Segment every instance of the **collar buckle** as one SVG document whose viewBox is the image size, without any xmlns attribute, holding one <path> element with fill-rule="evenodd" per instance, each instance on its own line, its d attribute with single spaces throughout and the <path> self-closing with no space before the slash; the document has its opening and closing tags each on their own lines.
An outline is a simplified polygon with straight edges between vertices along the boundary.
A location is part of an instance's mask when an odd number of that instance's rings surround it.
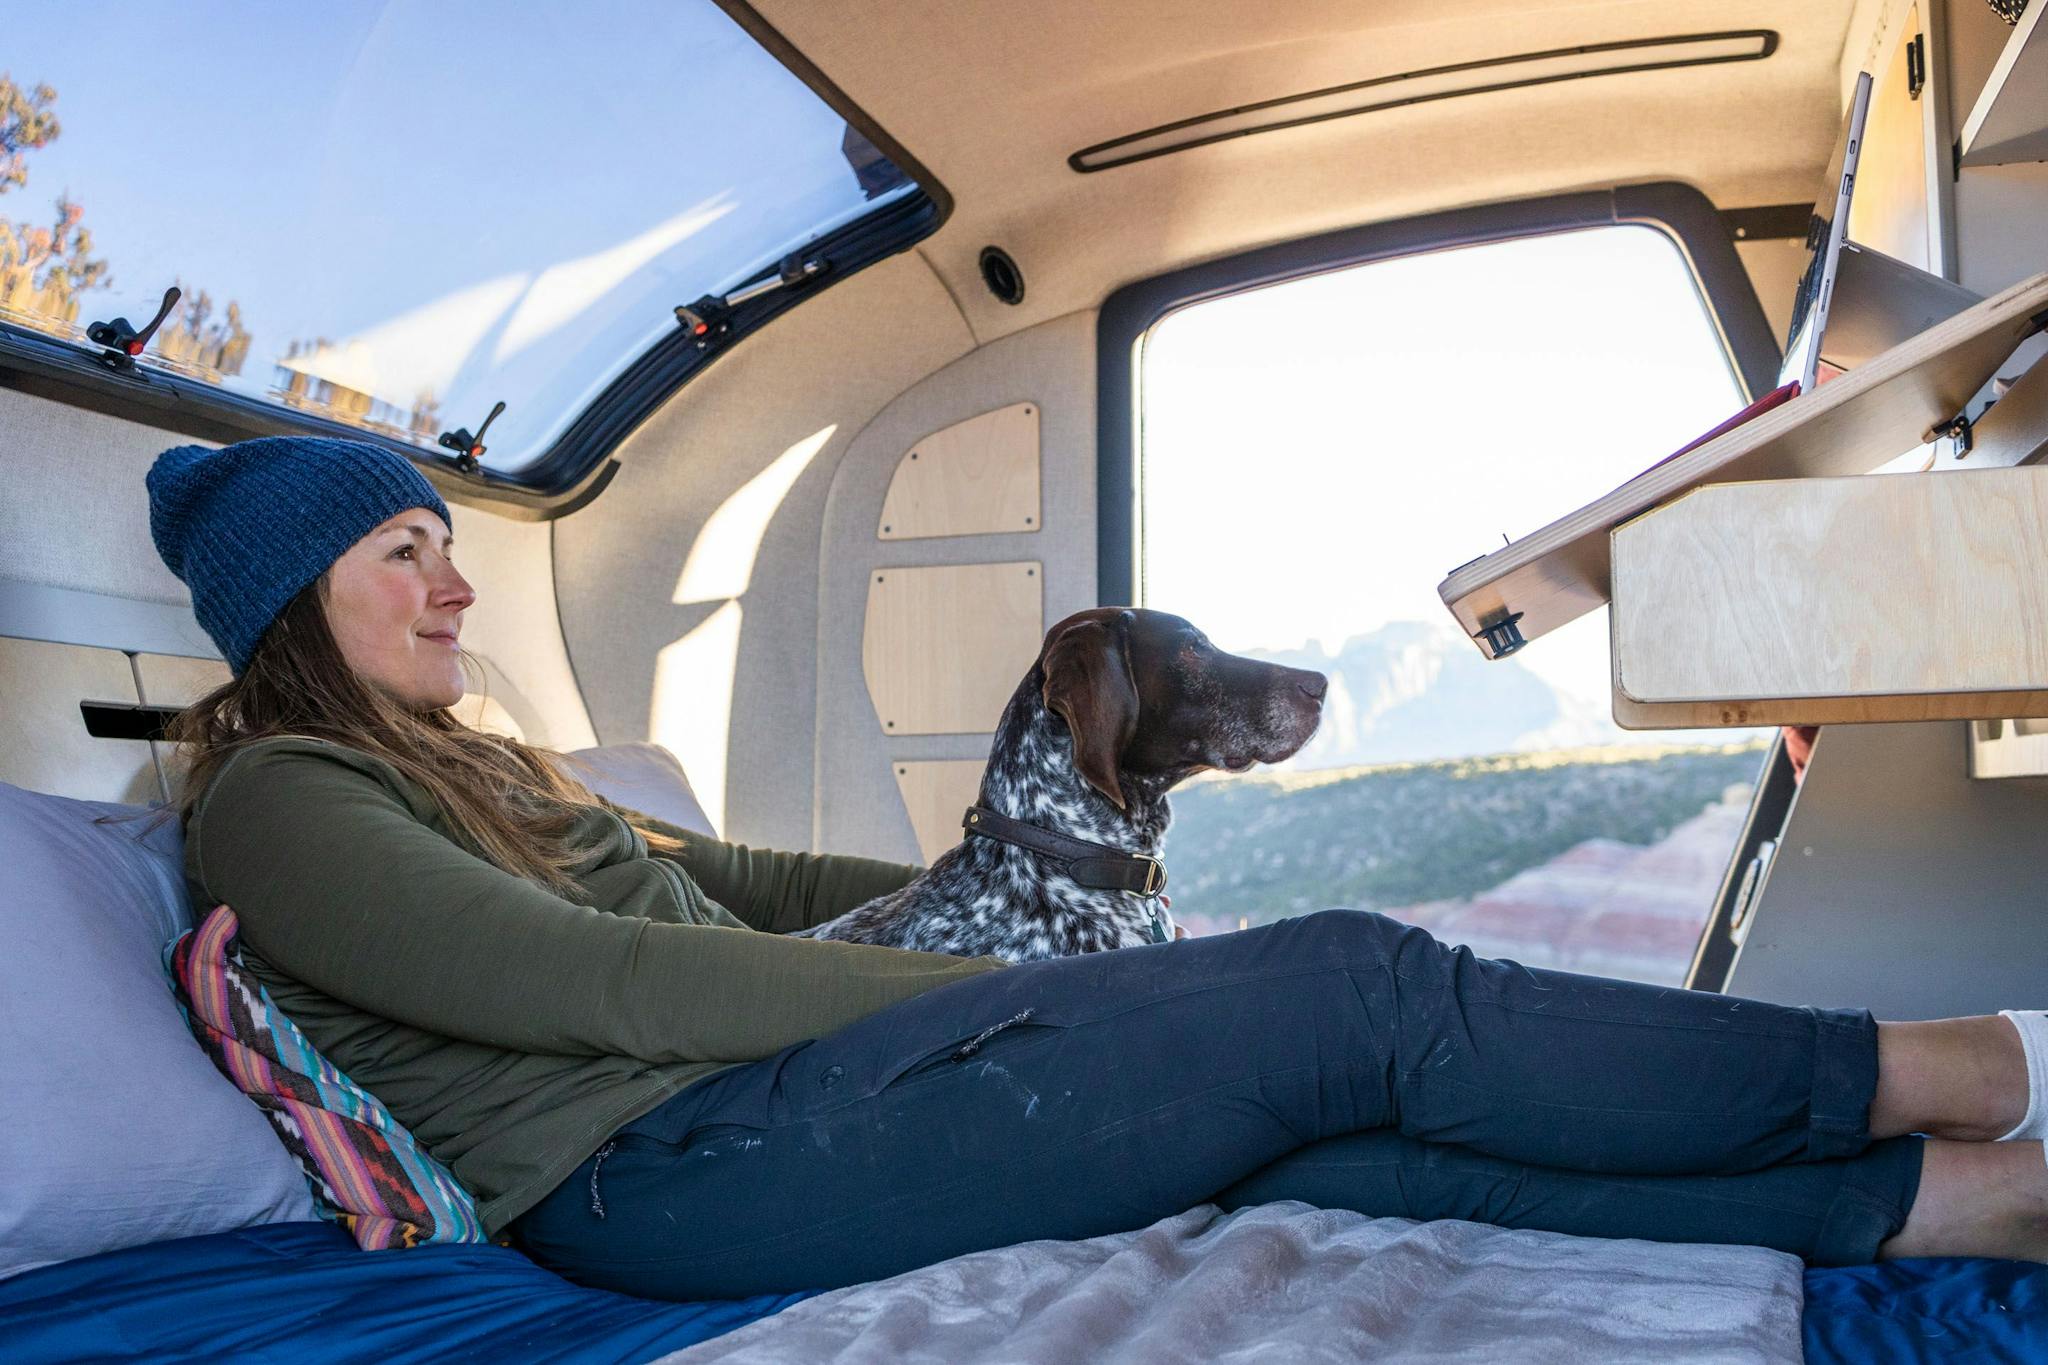
<svg viewBox="0 0 2048 1365">
<path fill-rule="evenodd" d="M 1156 897 L 1163 893 L 1167 880 L 1167 871 L 1162 860 L 1154 856 L 1141 854 L 1131 854 L 1130 857 L 1146 864 L 1146 879 L 1144 885 L 1135 894 L 1148 898 Z"/>
</svg>

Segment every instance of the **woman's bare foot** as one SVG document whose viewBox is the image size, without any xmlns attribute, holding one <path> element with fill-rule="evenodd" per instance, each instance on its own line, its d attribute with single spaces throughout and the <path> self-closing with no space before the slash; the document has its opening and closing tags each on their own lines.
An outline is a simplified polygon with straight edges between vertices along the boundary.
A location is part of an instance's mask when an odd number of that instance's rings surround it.
<svg viewBox="0 0 2048 1365">
<path fill-rule="evenodd" d="M 1984 1142 L 1930 1140 L 1925 1145 L 1920 1187 L 1904 1227 L 1879 1248 L 1881 1259 L 1915 1256 L 1983 1256 L 2048 1261 L 2048 1162 L 2041 1141 Z"/>
</svg>

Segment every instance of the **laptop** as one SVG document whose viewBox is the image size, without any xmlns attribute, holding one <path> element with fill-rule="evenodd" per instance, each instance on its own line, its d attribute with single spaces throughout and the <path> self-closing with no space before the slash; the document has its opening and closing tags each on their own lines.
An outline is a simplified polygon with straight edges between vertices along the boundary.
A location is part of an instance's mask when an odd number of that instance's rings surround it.
<svg viewBox="0 0 2048 1365">
<path fill-rule="evenodd" d="M 1800 394 L 1813 392 L 1817 382 L 1822 345 L 1845 253 L 1875 257 L 1847 242 L 1846 227 L 1872 91 L 1872 78 L 1867 72 L 1859 73 L 1841 134 L 1808 223 L 1808 265 L 1796 292 L 1789 338 L 1775 389 L 1761 396 L 1723 423 L 1649 466 L 1645 474 L 1740 426 Z M 1847 369 L 1854 360 L 1831 355 L 1836 370 Z"/>
<path fill-rule="evenodd" d="M 1835 370 L 1852 370 L 1895 346 L 1982 301 L 1981 295 L 1952 281 L 1853 242 L 1844 241 L 1838 263 L 1838 279 L 1820 348 L 1821 363 Z"/>
<path fill-rule="evenodd" d="M 1791 326 L 1778 380 L 1781 386 L 1797 383 L 1802 394 L 1814 391 L 1821 357 L 1821 340 L 1836 287 L 1872 88 L 1871 74 L 1861 71 L 1857 80 L 1844 125 L 1809 221 L 1807 241 L 1810 259 L 1795 296 Z"/>
</svg>

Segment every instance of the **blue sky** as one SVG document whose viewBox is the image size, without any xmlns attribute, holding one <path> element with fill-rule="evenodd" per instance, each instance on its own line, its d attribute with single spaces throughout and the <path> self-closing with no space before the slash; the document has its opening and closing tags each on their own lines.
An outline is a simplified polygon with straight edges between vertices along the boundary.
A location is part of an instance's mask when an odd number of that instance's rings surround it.
<svg viewBox="0 0 2048 1365">
<path fill-rule="evenodd" d="M 468 299 L 442 356 L 444 417 L 473 426 L 496 397 L 511 404 L 493 431 L 494 462 L 542 441 L 628 359 L 674 324 L 669 309 L 751 272 L 818 226 L 865 205 L 839 147 L 844 123 L 706 0 L 624 0 L 569 6 L 483 4 L 468 0 L 300 5 L 233 3 L 122 6 L 118 22 L 91 22 L 66 5 L 12 7 L 4 67 L 21 84 L 54 86 L 62 136 L 28 157 L 29 183 L 0 196 L 0 216 L 42 224 L 60 190 L 77 198 L 115 282 L 87 303 L 96 316 L 148 317 L 172 277 L 241 303 L 255 344 L 240 387 L 260 392 L 289 339 L 358 336 L 452 294 Z M 558 273 L 538 315 L 527 293 L 551 266 L 624 249 L 625 256 L 595 270 L 603 297 L 585 311 L 563 305 L 592 271 Z M 498 330 L 524 303 L 527 344 L 508 357 Z M 413 397 L 402 374 L 376 396 L 405 405 Z"/>
</svg>

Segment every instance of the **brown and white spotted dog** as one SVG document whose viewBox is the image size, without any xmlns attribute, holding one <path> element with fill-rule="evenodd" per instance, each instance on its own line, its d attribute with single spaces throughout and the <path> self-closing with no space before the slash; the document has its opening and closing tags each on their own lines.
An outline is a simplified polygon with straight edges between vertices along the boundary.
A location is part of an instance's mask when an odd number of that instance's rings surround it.
<svg viewBox="0 0 2048 1365">
<path fill-rule="evenodd" d="M 1293 755 L 1318 726 L 1327 680 L 1322 674 L 1225 654 L 1185 619 L 1158 611 L 1110 607 L 1082 611 L 1056 624 L 999 720 L 977 808 L 1070 839 L 1158 860 L 1171 817 L 1166 792 L 1191 775 L 1209 768 L 1238 772 Z M 993 955 L 1016 961 L 1132 946 L 1158 940 L 1156 899 L 1132 891 L 1080 884 L 1097 878 L 1083 865 L 980 833 L 971 823 L 966 837 L 911 883 L 801 935 L 963 955 Z"/>
</svg>

